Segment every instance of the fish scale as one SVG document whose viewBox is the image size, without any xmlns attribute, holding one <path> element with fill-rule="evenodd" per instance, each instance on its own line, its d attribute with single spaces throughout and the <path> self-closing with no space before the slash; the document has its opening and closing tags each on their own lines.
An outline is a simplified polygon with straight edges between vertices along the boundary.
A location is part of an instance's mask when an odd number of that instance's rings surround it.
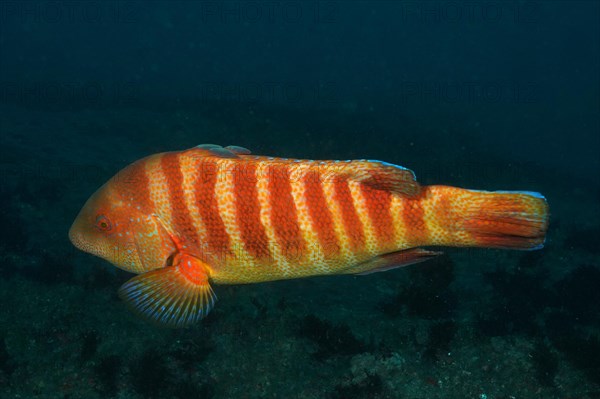
<svg viewBox="0 0 600 399">
<path fill-rule="evenodd" d="M 424 246 L 443 246 L 536 249 L 542 246 L 548 224 L 548 207 L 543 195 L 531 192 L 487 192 L 447 186 L 419 186 L 411 170 L 384 162 L 367 160 L 347 161 L 317 161 L 258 156 L 241 147 L 202 145 L 188 150 L 151 155 L 122 170 L 97 191 L 85 204 L 69 232 L 70 239 L 78 248 L 103 258 L 124 269 L 139 274 L 121 287 L 120 296 L 136 311 L 157 323 L 179 327 L 192 324 L 207 314 L 216 298 L 210 284 L 237 284 L 335 274 L 366 274 L 425 261 L 441 253 L 420 248 Z"/>
</svg>

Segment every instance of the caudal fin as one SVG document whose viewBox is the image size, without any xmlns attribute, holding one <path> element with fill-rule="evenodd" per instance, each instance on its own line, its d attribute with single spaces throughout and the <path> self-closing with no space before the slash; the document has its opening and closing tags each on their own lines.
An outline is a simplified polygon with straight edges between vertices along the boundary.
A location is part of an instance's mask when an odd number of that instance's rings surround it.
<svg viewBox="0 0 600 399">
<path fill-rule="evenodd" d="M 549 209 L 545 197 L 536 192 L 518 191 L 501 191 L 491 192 L 466 190 L 468 194 L 468 200 L 458 212 L 461 219 L 461 224 L 467 234 L 472 239 L 475 246 L 483 247 L 532 250 L 542 248 L 545 240 L 549 217 Z"/>
</svg>

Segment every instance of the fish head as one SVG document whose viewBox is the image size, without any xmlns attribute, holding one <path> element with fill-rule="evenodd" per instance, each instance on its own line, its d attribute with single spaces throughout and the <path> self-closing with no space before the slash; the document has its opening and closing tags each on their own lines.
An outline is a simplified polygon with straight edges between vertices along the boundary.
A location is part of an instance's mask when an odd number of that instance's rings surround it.
<svg viewBox="0 0 600 399">
<path fill-rule="evenodd" d="M 83 251 L 92 254 L 108 261 L 117 267 L 130 272 L 142 273 L 166 266 L 176 251 L 176 247 L 168 232 L 156 215 L 146 211 L 135 198 L 135 187 L 126 184 L 129 180 L 123 180 L 118 174 L 99 189 L 88 199 L 73 223 L 69 231 L 69 237 L 74 246 Z"/>
</svg>

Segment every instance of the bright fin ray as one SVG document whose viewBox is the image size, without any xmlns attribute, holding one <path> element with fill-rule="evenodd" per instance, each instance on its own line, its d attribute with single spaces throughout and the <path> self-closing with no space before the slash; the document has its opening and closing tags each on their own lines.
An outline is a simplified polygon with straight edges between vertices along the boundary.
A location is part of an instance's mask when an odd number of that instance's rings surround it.
<svg viewBox="0 0 600 399">
<path fill-rule="evenodd" d="M 119 296 L 125 301 L 138 313 L 154 322 L 171 327 L 184 327 L 195 323 L 207 315 L 214 305 L 217 298 L 203 273 L 204 278 L 198 278 L 198 273 L 190 278 L 189 271 L 184 270 L 181 266 L 172 266 L 139 275 L 126 282 L 119 290 Z"/>
<path fill-rule="evenodd" d="M 478 246 L 507 249 L 535 250 L 543 247 L 548 226 L 548 217 L 549 209 L 546 199 L 540 193 L 524 191 L 503 191 L 489 192 L 473 190 L 467 190 L 473 194 L 468 207 L 464 212 L 456 216 L 461 222 L 464 228 L 476 241 Z"/>
</svg>

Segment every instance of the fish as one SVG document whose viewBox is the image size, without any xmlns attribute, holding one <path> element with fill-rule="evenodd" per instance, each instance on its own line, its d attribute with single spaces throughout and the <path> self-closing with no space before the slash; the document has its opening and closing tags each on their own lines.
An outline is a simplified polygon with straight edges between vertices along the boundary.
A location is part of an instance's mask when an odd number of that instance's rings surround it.
<svg viewBox="0 0 600 399">
<path fill-rule="evenodd" d="M 378 160 L 303 160 L 254 155 L 244 147 L 204 144 L 185 150 L 154 154 L 137 161 L 118 172 L 89 198 L 75 219 L 68 234 L 75 247 L 136 275 L 120 287 L 119 295 L 136 313 L 157 324 L 172 327 L 189 327 L 207 315 L 217 301 L 212 285 L 254 283 L 328 275 L 364 275 L 419 263 L 439 256 L 441 252 L 423 247 L 475 247 L 532 250 L 543 248 L 549 221 L 549 207 L 544 195 L 528 191 L 482 191 L 442 185 L 419 185 L 412 170 Z"/>
</svg>

